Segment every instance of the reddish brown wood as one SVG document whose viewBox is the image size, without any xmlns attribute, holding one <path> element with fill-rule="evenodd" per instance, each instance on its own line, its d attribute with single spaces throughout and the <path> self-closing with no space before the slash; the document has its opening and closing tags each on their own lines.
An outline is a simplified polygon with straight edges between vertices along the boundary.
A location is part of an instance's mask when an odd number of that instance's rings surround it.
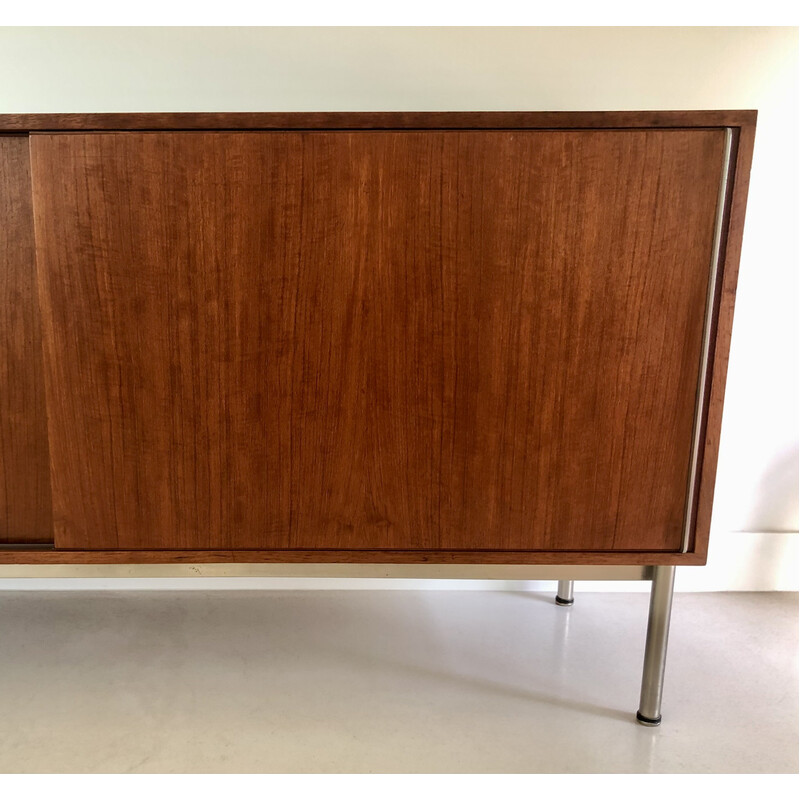
<svg viewBox="0 0 800 800">
<path fill-rule="evenodd" d="M 35 262 L 28 139 L 23 136 L 0 136 L 0 543 L 48 542 L 53 540 L 48 451 L 38 302 L 36 298 Z"/>
<path fill-rule="evenodd" d="M 487 564 L 568 565 L 698 565 L 706 562 L 693 553 L 684 554 L 657 552 L 541 552 L 521 551 L 373 550 L 204 550 L 197 551 L 179 550 L 93 550 L 87 551 L 65 550 L 0 550 L 0 564 L 106 564 L 279 563 L 426 564 Z"/>
<path fill-rule="evenodd" d="M 339 112 L 131 113 L 89 114 L 0 114 L 0 131 L 179 130 L 243 130 L 354 129 L 490 129 L 641 128 L 755 126 L 756 112 L 747 110 L 724 110 L 702 111 L 682 111 L 518 112 Z"/>
<path fill-rule="evenodd" d="M 704 564 L 707 557 L 719 446 L 726 378 L 734 312 L 734 306 L 744 226 L 744 221 L 755 136 L 755 117 L 751 124 L 742 127 L 736 134 L 735 166 L 729 190 L 729 210 L 724 231 L 723 259 L 719 298 L 712 333 L 712 367 L 707 411 L 703 431 L 704 448 L 701 455 L 699 491 L 691 549 L 701 557 Z"/>
<path fill-rule="evenodd" d="M 719 130 L 633 131 L 81 134 L 33 136 L 35 200 L 49 400 L 56 543 L 65 548 L 171 549 L 296 548 L 418 550 L 667 551 L 680 547 L 704 304 L 724 134 Z"/>
</svg>

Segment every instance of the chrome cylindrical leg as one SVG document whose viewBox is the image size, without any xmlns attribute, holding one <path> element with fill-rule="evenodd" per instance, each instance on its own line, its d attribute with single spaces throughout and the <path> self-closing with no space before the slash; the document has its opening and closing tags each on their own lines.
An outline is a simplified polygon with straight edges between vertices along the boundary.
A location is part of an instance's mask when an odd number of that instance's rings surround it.
<svg viewBox="0 0 800 800">
<path fill-rule="evenodd" d="M 661 706 L 665 665 L 672 604 L 675 570 L 675 566 L 656 566 L 654 570 L 652 583 L 640 702 L 637 718 L 639 723 L 649 726 L 658 726 L 661 721 Z"/>
<path fill-rule="evenodd" d="M 559 580 L 558 585 L 557 594 L 555 600 L 556 604 L 564 606 L 570 606 L 574 603 L 573 592 L 573 581 L 565 580 Z"/>
</svg>

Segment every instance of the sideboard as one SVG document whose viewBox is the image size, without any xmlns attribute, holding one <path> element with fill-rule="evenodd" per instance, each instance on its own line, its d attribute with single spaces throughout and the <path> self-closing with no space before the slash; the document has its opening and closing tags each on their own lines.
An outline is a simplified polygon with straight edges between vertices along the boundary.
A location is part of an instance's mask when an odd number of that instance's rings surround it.
<svg viewBox="0 0 800 800">
<path fill-rule="evenodd" d="M 42 114 L 0 115 L 0 559 L 2 575 L 130 574 L 133 567 L 212 574 L 262 574 L 541 577 L 559 579 L 558 603 L 572 603 L 572 580 L 586 577 L 653 581 L 638 721 L 658 725 L 675 566 L 706 561 L 734 298 L 756 116 L 754 111 L 639 112 Z"/>
</svg>

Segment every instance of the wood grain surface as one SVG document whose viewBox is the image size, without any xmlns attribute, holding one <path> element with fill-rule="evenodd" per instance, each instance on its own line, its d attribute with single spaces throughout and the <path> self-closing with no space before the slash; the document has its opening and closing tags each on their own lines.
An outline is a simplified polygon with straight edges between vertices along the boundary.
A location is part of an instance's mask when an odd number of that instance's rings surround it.
<svg viewBox="0 0 800 800">
<path fill-rule="evenodd" d="M 636 565 L 646 566 L 665 565 L 702 565 L 706 560 L 692 553 L 683 554 L 675 552 L 568 551 L 394 550 L 305 550 L 291 549 L 269 550 L 114 550 L 0 549 L 0 565 L 63 564 L 198 564 L 221 563 L 370 564 L 537 565 L 584 565 L 607 566 Z"/>
<path fill-rule="evenodd" d="M 629 128 L 750 127 L 755 126 L 756 110 L 682 110 L 672 111 L 650 110 L 646 111 L 511 111 L 489 112 L 452 111 L 448 112 L 201 112 L 99 113 L 0 114 L 0 131 L 89 131 L 134 130 L 295 130 L 305 129 L 328 130 L 429 129 L 564 129 Z"/>
<path fill-rule="evenodd" d="M 34 134 L 31 143 L 57 546 L 61 548 L 335 550 L 671 551 L 680 547 L 711 242 L 724 139 L 722 130 Z"/>
<path fill-rule="evenodd" d="M 48 449 L 39 312 L 36 294 L 35 258 L 29 153 L 27 136 L 0 136 L 0 544 L 53 541 Z"/>
</svg>

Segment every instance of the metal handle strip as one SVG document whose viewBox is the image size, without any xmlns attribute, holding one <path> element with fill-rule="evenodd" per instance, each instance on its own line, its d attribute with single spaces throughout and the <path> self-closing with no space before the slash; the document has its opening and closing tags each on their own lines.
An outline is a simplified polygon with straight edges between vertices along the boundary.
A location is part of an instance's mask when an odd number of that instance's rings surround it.
<svg viewBox="0 0 800 800">
<path fill-rule="evenodd" d="M 707 400 L 708 370 L 710 361 L 711 331 L 716 293 L 722 258 L 722 247 L 723 227 L 727 209 L 727 200 L 729 180 L 732 169 L 731 164 L 733 132 L 731 128 L 726 128 L 723 158 L 716 212 L 705 314 L 693 428 L 692 441 L 681 553 L 688 552 L 698 479 L 698 465 L 701 447 L 700 437 L 704 412 Z"/>
</svg>

